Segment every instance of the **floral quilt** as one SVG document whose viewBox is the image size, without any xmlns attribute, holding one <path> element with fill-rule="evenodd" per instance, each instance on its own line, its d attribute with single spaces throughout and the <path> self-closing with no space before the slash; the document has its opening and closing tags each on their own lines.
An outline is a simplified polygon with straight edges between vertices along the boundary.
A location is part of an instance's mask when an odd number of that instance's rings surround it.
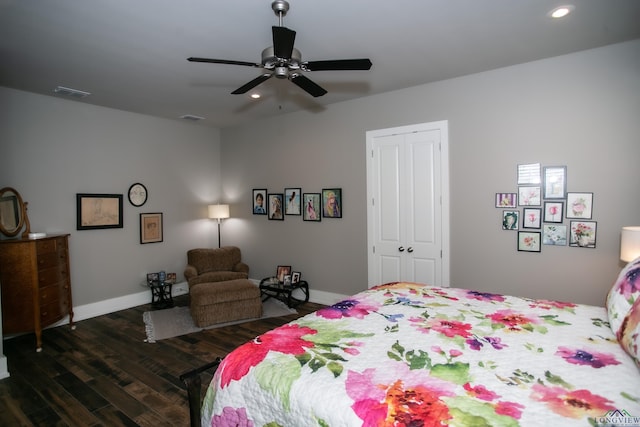
<svg viewBox="0 0 640 427">
<path fill-rule="evenodd" d="M 441 288 L 412 283 L 390 283 L 373 288 L 268 332 L 237 348 L 224 359 L 214 376 L 203 402 L 202 423 L 208 426 L 502 426 L 569 426 L 612 425 L 618 420 L 640 423 L 640 371 L 631 358 L 619 345 L 609 326 L 606 311 L 603 307 L 514 297 L 455 288 Z"/>
</svg>

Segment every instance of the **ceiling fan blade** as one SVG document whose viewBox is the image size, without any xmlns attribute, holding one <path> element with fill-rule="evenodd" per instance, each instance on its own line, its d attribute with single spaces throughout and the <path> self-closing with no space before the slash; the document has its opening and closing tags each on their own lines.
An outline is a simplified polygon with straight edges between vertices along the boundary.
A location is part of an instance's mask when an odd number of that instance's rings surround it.
<svg viewBox="0 0 640 427">
<path fill-rule="evenodd" d="M 296 32 L 285 27 L 272 26 L 274 53 L 276 57 L 286 59 L 290 59 L 292 54 L 293 49 L 295 40 Z"/>
<path fill-rule="evenodd" d="M 295 84 L 307 92 L 314 97 L 324 96 L 327 92 L 325 89 L 318 85 L 314 82 L 306 77 L 298 73 L 292 73 L 289 78 Z"/>
<path fill-rule="evenodd" d="M 372 65 L 371 61 L 367 58 L 362 59 L 353 59 L 335 60 L 315 61 L 311 61 L 301 64 L 305 71 L 314 71 L 337 70 L 369 70 Z"/>
<path fill-rule="evenodd" d="M 242 61 L 224 60 L 218 59 L 204 58 L 194 57 L 190 57 L 186 59 L 190 62 L 214 63 L 223 64 L 247 66 L 261 68 L 263 65 L 254 63 Z"/>
<path fill-rule="evenodd" d="M 230 93 L 234 94 L 243 94 L 270 78 L 273 75 L 270 73 L 265 73 L 252 80 L 239 88 Z"/>
</svg>

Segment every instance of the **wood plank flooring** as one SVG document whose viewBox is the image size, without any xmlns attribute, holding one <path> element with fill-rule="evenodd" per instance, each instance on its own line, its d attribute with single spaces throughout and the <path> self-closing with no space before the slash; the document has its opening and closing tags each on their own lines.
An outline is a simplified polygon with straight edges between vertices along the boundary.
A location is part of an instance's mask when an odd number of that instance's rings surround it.
<svg viewBox="0 0 640 427">
<path fill-rule="evenodd" d="M 227 327 L 214 329 L 146 344 L 142 313 L 151 309 L 149 304 L 78 322 L 73 332 L 67 325 L 43 331 L 43 352 L 35 353 L 35 335 L 28 334 L 4 340 L 4 351 L 8 364 L 10 377 L 0 381 L 0 426 L 189 426 L 189 414 L 186 391 L 179 378 L 180 374 L 224 356 L 234 348 L 262 333 L 322 307 L 317 304 L 307 303 L 297 307 L 298 314 L 249 322 Z M 188 305 L 188 295 L 175 298 L 176 305 Z M 203 390 L 211 379 L 211 372 L 202 375 Z"/>
</svg>

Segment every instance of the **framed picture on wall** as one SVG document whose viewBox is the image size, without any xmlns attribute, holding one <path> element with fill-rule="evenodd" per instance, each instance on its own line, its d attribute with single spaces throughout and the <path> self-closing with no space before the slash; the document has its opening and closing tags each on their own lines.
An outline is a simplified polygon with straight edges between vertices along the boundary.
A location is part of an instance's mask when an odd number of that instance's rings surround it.
<svg viewBox="0 0 640 427">
<path fill-rule="evenodd" d="M 283 196 L 282 192 L 277 194 L 268 194 L 268 219 L 273 220 L 284 220 L 283 210 L 282 205 L 283 207 Z"/>
<path fill-rule="evenodd" d="M 566 166 L 553 166 L 551 167 L 544 167 L 544 174 L 543 172 L 544 180 L 544 190 L 543 194 L 545 199 L 564 199 L 566 195 Z"/>
<path fill-rule="evenodd" d="M 518 251 L 533 252 L 541 252 L 541 232 L 532 232 L 518 231 Z"/>
<path fill-rule="evenodd" d="M 302 197 L 303 202 L 302 211 L 304 221 L 314 221 L 318 222 L 321 221 L 321 193 L 304 193 Z"/>
<path fill-rule="evenodd" d="M 592 219 L 593 197 L 593 193 L 575 193 L 571 192 L 567 194 L 567 199 L 566 218 L 585 219 Z"/>
<path fill-rule="evenodd" d="M 496 193 L 495 207 L 500 208 L 515 208 L 517 205 L 517 193 Z"/>
<path fill-rule="evenodd" d="M 502 211 L 502 230 L 518 230 L 519 226 L 519 211 L 515 210 L 514 211 L 508 210 Z"/>
<path fill-rule="evenodd" d="M 544 216 L 543 221 L 549 223 L 562 223 L 563 219 L 563 212 L 564 202 L 550 202 L 544 201 Z"/>
<path fill-rule="evenodd" d="M 567 225 L 545 224 L 543 226 L 543 245 L 563 246 L 567 245 Z"/>
<path fill-rule="evenodd" d="M 265 205 L 266 203 L 267 193 L 267 189 L 253 189 L 252 196 L 252 206 L 253 214 L 258 215 L 267 215 L 267 210 Z"/>
<path fill-rule="evenodd" d="M 575 247 L 592 248 L 596 248 L 596 243 L 597 223 L 594 221 L 570 221 L 570 246 Z"/>
<path fill-rule="evenodd" d="M 541 183 L 541 167 L 540 163 L 534 163 L 530 164 L 524 164 L 518 165 L 517 185 L 535 185 Z"/>
<path fill-rule="evenodd" d="M 518 204 L 521 206 L 541 206 L 541 201 L 540 186 L 522 186 L 518 188 Z"/>
<path fill-rule="evenodd" d="M 301 188 L 286 188 L 284 193 L 285 205 L 285 215 L 301 215 Z"/>
<path fill-rule="evenodd" d="M 523 228 L 527 228 L 540 229 L 541 227 L 541 208 L 523 208 Z"/>
<path fill-rule="evenodd" d="M 123 228 L 123 194 L 76 194 L 77 212 L 77 230 L 103 229 L 114 228 Z"/>
<path fill-rule="evenodd" d="M 140 244 L 163 242 L 163 213 L 140 213 Z"/>
<path fill-rule="evenodd" d="M 326 218 L 342 218 L 342 188 L 332 188 L 330 189 L 322 189 L 322 201 L 323 205 L 322 212 L 322 216 Z"/>
</svg>

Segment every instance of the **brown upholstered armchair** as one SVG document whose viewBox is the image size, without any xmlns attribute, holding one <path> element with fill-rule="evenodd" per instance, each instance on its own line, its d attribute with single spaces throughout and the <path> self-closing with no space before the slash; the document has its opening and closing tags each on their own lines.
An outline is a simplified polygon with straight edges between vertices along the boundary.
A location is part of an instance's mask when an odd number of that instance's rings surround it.
<svg viewBox="0 0 640 427">
<path fill-rule="evenodd" d="M 195 285 L 200 283 L 217 282 L 248 278 L 249 266 L 241 261 L 241 252 L 239 248 L 232 246 L 225 246 L 225 247 L 213 249 L 206 248 L 192 249 L 187 252 L 187 265 L 185 269 L 184 274 L 190 288 Z"/>
</svg>

